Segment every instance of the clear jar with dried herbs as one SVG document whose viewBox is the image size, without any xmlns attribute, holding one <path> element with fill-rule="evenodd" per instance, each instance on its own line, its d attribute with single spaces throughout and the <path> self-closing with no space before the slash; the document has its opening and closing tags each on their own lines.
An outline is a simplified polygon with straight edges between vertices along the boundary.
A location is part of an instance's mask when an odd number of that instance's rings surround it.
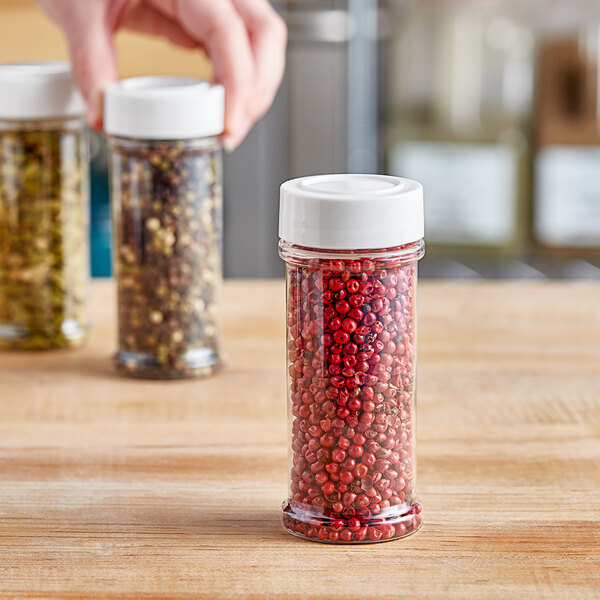
<svg viewBox="0 0 600 600">
<path fill-rule="evenodd" d="M 415 532 L 422 525 L 421 506 L 416 493 L 415 421 L 416 404 L 416 306 L 417 262 L 424 254 L 422 187 L 414 181 L 378 175 L 324 175 L 288 181 L 281 187 L 280 254 L 287 266 L 287 350 L 290 447 L 290 493 L 283 507 L 283 525 L 292 534 L 310 540 L 333 543 L 366 543 L 397 539 Z"/>
<path fill-rule="evenodd" d="M 115 267 L 118 292 L 118 350 L 115 356 L 116 369 L 124 375 L 155 379 L 173 379 L 211 374 L 221 366 L 219 295 L 221 271 L 222 190 L 221 185 L 221 149 L 219 137 L 223 130 L 224 114 L 224 92 L 223 87 L 192 78 L 142 77 L 110 85 L 106 92 L 105 129 L 109 136 Z"/>
<path fill-rule="evenodd" d="M 0 64 L 0 349 L 36 350 L 79 346 L 84 342 L 88 331 L 87 298 L 89 271 L 88 223 L 89 219 L 89 185 L 87 139 L 83 101 L 73 82 L 69 65 L 61 62 Z"/>
</svg>

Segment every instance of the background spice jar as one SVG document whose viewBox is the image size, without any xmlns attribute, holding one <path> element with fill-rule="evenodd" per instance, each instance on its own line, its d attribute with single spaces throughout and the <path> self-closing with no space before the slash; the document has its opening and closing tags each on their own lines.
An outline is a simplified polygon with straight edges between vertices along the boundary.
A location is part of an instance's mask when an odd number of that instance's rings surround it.
<svg viewBox="0 0 600 600">
<path fill-rule="evenodd" d="M 218 308 L 221 271 L 221 242 L 222 204 L 220 144 L 216 136 L 223 131 L 224 92 L 222 87 L 191 78 L 145 77 L 127 80 L 109 87 L 106 94 L 105 129 L 109 135 L 112 205 L 115 242 L 114 252 L 118 289 L 119 348 L 115 358 L 117 369 L 125 375 L 148 378 L 169 379 L 211 374 L 221 365 Z"/>
<path fill-rule="evenodd" d="M 44 349 L 77 346 L 84 342 L 88 329 L 86 298 L 89 274 L 88 224 L 89 220 L 89 184 L 87 140 L 83 101 L 73 83 L 69 65 L 60 61 L 0 65 L 0 349 Z"/>
<path fill-rule="evenodd" d="M 421 526 L 421 506 L 415 494 L 416 461 L 414 456 L 416 331 L 415 314 L 417 261 L 423 256 L 423 205 L 421 184 L 404 179 L 369 175 L 332 175 L 293 180 L 282 185 L 280 221 L 280 253 L 287 265 L 287 323 L 288 391 L 291 421 L 289 497 L 283 508 L 283 524 L 290 533 L 312 540 L 335 543 L 365 543 L 396 539 L 412 533 Z"/>
</svg>

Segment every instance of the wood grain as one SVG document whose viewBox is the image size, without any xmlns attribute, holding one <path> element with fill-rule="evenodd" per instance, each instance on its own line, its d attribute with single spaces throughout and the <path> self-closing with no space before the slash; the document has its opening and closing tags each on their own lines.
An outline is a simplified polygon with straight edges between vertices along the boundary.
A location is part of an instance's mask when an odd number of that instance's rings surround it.
<svg viewBox="0 0 600 600">
<path fill-rule="evenodd" d="M 43 354 L 0 354 L 0 598 L 276 598 L 587 599 L 600 598 L 600 287 L 596 284 L 530 283 L 423 283 L 420 287 L 418 481 L 426 521 L 421 531 L 405 540 L 364 547 L 331 547 L 298 540 L 281 531 L 279 506 L 286 493 L 286 433 L 283 286 L 281 281 L 227 283 L 224 309 L 229 368 L 210 380 L 166 383 L 131 381 L 114 376 L 107 358 L 114 346 L 113 285 L 107 281 L 93 284 L 94 335 L 87 349 Z"/>
</svg>

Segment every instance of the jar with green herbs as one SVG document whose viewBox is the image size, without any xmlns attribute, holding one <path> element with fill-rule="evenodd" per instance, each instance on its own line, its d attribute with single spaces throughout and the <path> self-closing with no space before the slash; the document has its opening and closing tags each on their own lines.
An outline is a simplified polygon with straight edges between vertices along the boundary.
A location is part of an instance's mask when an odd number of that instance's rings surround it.
<svg viewBox="0 0 600 600">
<path fill-rule="evenodd" d="M 221 240 L 222 202 L 220 141 L 224 120 L 224 89 L 194 78 L 142 77 L 126 80 L 109 86 L 105 98 L 105 130 L 109 136 L 115 267 L 118 293 L 118 350 L 115 356 L 117 371 L 128 376 L 155 379 L 172 379 L 210 375 L 221 366 L 219 314 L 219 294 L 221 274 Z"/>
<path fill-rule="evenodd" d="M 89 274 L 88 225 L 89 215 L 89 185 L 87 139 L 83 100 L 74 85 L 69 65 L 61 62 L 0 64 L 0 349 L 37 350 L 80 346 L 85 340 L 88 332 L 87 297 Z"/>
</svg>

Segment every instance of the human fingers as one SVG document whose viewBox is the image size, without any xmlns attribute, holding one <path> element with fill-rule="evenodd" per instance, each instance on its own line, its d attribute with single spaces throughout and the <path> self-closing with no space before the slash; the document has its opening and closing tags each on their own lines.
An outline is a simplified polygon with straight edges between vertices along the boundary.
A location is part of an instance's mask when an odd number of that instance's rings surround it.
<svg viewBox="0 0 600 600">
<path fill-rule="evenodd" d="M 139 4 L 126 16 L 122 24 L 126 28 L 133 30 L 160 36 L 164 37 L 173 43 L 183 47 L 192 48 L 198 47 L 198 42 L 187 33 L 179 23 L 167 14 L 148 4 Z"/>
<path fill-rule="evenodd" d="M 86 101 L 87 107 L 87 119 L 92 129 L 100 129 L 102 125 L 102 97 L 103 91 L 107 84 L 117 79 L 117 63 L 116 54 L 111 32 L 105 24 L 103 18 L 79 22 L 77 27 L 65 31 L 69 45 L 74 81 L 81 91 Z"/>
<path fill-rule="evenodd" d="M 87 103 L 87 118 L 92 128 L 100 128 L 102 121 L 102 91 L 106 85 L 117 78 L 116 54 L 107 17 L 108 4 L 98 0 L 87 2 L 56 0 L 39 0 L 40 4 L 50 17 L 56 21 L 62 29 L 67 40 L 71 57 L 73 76 Z"/>
<path fill-rule="evenodd" d="M 253 92 L 248 99 L 246 109 L 251 119 L 256 120 L 262 116 L 270 107 L 281 82 L 285 66 L 285 53 L 287 41 L 287 29 L 284 21 L 271 6 L 267 0 L 232 0 L 234 4 L 245 23 L 248 31 L 256 66 Z"/>
<path fill-rule="evenodd" d="M 245 110 L 247 100 L 252 91 L 255 74 L 254 58 L 247 29 L 240 15 L 230 0 L 177 0 L 176 8 L 179 21 L 186 32 L 203 46 L 212 62 L 215 80 L 224 85 L 226 92 L 226 115 L 225 128 L 227 136 L 226 143 L 228 150 L 232 148 L 232 140 L 238 140 L 244 137 L 251 125 Z"/>
</svg>

